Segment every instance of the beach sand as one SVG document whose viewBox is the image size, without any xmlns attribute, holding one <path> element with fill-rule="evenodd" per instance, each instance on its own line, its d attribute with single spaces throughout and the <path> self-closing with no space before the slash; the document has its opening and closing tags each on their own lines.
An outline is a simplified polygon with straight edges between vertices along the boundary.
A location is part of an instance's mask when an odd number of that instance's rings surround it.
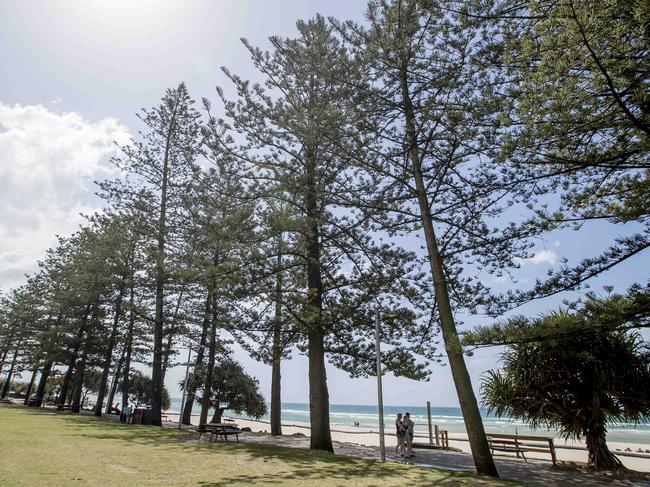
<svg viewBox="0 0 650 487">
<path fill-rule="evenodd" d="M 332 426 L 332 440 L 340 442 L 369 446 L 379 446 L 379 434 L 375 431 L 366 428 L 338 426 Z M 584 443 L 570 440 L 555 438 L 556 456 L 559 461 L 587 463 L 587 449 L 570 449 L 574 448 L 585 448 Z M 630 469 L 641 472 L 650 472 L 650 454 L 647 458 L 640 458 L 624 456 L 619 456 L 624 465 Z M 225 417 L 234 420 L 239 427 L 248 427 L 254 432 L 270 432 L 270 424 L 267 422 Z M 283 423 L 282 430 L 283 435 L 293 435 L 298 433 L 309 437 L 310 429 L 308 424 L 295 422 Z M 470 449 L 466 434 L 455 433 L 449 435 L 449 446 L 470 454 Z M 643 450 L 650 449 L 650 445 L 633 443 L 608 442 L 609 449 L 615 453 L 620 453 L 629 447 L 634 453 L 639 447 Z M 386 452 L 389 456 L 394 450 L 396 441 L 394 433 L 390 431 L 385 433 Z M 416 425 L 416 442 L 428 443 L 428 433 L 423 430 Z M 550 455 L 544 454 L 528 453 L 526 457 L 550 460 Z M 170 413 L 167 418 L 171 422 L 178 422 L 178 416 Z M 192 416 L 192 423 L 198 425 L 198 416 Z M 545 436 L 543 433 L 538 436 Z"/>
</svg>

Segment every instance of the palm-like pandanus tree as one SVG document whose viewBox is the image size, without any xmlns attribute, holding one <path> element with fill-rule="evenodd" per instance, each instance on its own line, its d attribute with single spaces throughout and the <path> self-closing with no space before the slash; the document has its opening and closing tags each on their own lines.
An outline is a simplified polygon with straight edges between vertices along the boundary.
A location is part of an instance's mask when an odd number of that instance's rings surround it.
<svg viewBox="0 0 650 487">
<path fill-rule="evenodd" d="M 483 383 L 483 405 L 500 416 L 522 419 L 534 427 L 556 427 L 565 438 L 584 438 L 589 452 L 588 466 L 598 470 L 617 470 L 623 468 L 619 459 L 609 451 L 606 442 L 607 425 L 616 422 L 636 422 L 648 420 L 650 414 L 650 351 L 638 333 L 630 330 L 631 323 L 622 311 L 624 303 L 619 296 L 606 300 L 591 300 L 578 312 L 573 313 L 563 310 L 552 312 L 532 320 L 520 317 L 506 323 L 505 328 L 519 329 L 519 338 L 503 353 L 503 369 L 488 371 Z"/>
</svg>

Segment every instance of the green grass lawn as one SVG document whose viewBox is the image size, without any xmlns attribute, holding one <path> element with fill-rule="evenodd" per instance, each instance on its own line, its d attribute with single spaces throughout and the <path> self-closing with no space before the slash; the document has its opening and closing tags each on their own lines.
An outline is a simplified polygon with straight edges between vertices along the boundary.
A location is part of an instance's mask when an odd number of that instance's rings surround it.
<svg viewBox="0 0 650 487">
<path fill-rule="evenodd" d="M 421 468 L 406 465 L 368 461 L 337 456 L 323 452 L 248 444 L 197 442 L 194 433 L 143 426 L 128 426 L 94 417 L 51 413 L 40 410 L 30 410 L 14 407 L 0 406 L 0 486 L 56 486 L 83 485 L 106 486 L 224 486 L 263 485 L 286 486 L 290 485 L 319 486 L 423 486 L 427 485 L 480 486 L 515 485 L 510 483 L 481 479 L 469 474 Z"/>
</svg>

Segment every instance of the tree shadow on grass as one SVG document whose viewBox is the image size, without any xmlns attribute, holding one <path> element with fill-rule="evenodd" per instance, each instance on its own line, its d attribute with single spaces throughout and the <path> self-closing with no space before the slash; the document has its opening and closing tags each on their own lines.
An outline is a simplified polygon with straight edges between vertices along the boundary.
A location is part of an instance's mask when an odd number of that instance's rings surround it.
<svg viewBox="0 0 650 487">
<path fill-rule="evenodd" d="M 192 431 L 123 424 L 107 419 L 86 415 L 58 414 L 47 411 L 37 411 L 31 410 L 30 414 L 54 417 L 70 431 L 71 436 L 77 436 L 96 441 L 122 442 L 126 444 L 151 447 L 152 451 L 159 450 L 197 453 L 197 462 L 204 461 L 198 458 L 216 452 L 232 459 L 233 463 L 250 461 L 251 467 L 243 465 L 241 471 L 225 472 L 214 471 L 215 476 L 222 474 L 222 478 L 197 483 L 206 487 L 216 487 L 220 486 L 295 483 L 302 481 L 316 481 L 331 486 L 348 485 L 351 479 L 364 480 L 369 487 L 373 485 L 373 479 L 380 479 L 384 482 L 400 484 L 406 481 L 415 485 L 493 485 L 491 480 L 483 480 L 469 473 L 445 471 L 339 456 L 329 453 L 291 447 L 253 443 L 220 442 L 212 443 L 203 440 L 197 441 L 198 435 Z M 253 467 L 260 462 L 276 462 L 281 465 L 286 465 L 286 470 L 274 476 L 258 474 Z"/>
<path fill-rule="evenodd" d="M 89 415 L 57 414 L 52 411 L 18 407 L 20 411 L 57 418 L 66 428 L 70 428 L 70 436 L 82 436 L 96 441 L 109 440 L 150 447 L 157 450 L 194 452 L 199 456 L 209 455 L 213 452 L 228 456 L 235 462 L 249 457 L 257 461 L 266 462 L 278 461 L 286 464 L 290 472 L 283 472 L 275 477 L 266 475 L 257 475 L 252 465 L 245 472 L 227 475 L 218 480 L 199 484 L 207 487 L 238 484 L 280 484 L 284 481 L 317 480 L 328 483 L 332 487 L 343 485 L 350 479 L 366 479 L 368 486 L 372 485 L 372 478 L 378 478 L 399 484 L 410 482 L 416 485 L 431 485 L 432 481 L 437 485 L 494 485 L 490 479 L 484 479 L 466 472 L 461 473 L 365 460 L 295 447 L 296 438 L 282 437 L 280 441 L 286 439 L 286 443 L 294 446 L 280 446 L 255 442 L 249 443 L 222 442 L 210 443 L 204 440 L 197 441 L 198 435 L 193 431 L 122 424 L 111 418 L 100 418 Z M 645 476 L 618 479 L 567 468 L 552 468 L 547 465 L 524 464 L 521 460 L 497 457 L 497 465 L 502 477 L 516 479 L 528 485 L 539 485 L 547 487 L 582 486 L 586 485 L 615 487 L 624 486 L 650 486 L 650 480 Z M 447 464 L 453 467 L 456 455 L 431 456 L 424 453 L 418 455 L 419 461 L 444 468 Z M 263 434 L 250 433 L 251 437 Z"/>
</svg>

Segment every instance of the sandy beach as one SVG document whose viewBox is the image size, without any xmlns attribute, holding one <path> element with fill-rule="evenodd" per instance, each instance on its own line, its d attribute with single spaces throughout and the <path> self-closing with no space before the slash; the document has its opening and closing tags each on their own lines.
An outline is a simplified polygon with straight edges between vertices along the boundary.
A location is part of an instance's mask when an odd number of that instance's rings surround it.
<svg viewBox="0 0 650 487">
<path fill-rule="evenodd" d="M 336 441 L 359 445 L 372 446 L 379 446 L 379 435 L 377 431 L 364 428 L 339 426 L 332 426 L 332 439 Z M 587 452 L 584 443 L 558 438 L 554 438 L 558 461 L 587 463 Z M 618 455 L 620 459 L 627 468 L 641 472 L 650 472 L 650 453 L 644 458 Z M 270 426 L 268 422 L 223 416 L 226 420 L 234 420 L 239 427 L 248 427 L 254 432 L 270 432 Z M 309 437 L 310 429 L 308 423 L 293 422 L 289 423 L 283 422 L 282 435 L 289 435 L 301 434 Z M 449 446 L 470 454 L 470 449 L 466 434 L 455 433 L 449 435 Z M 643 450 L 650 449 L 650 445 L 635 443 L 608 442 L 610 450 L 616 453 L 622 453 L 627 447 L 634 452 L 639 448 Z M 385 436 L 387 454 L 391 454 L 395 446 L 395 437 L 393 433 L 386 431 Z M 428 433 L 416 426 L 416 441 L 425 443 L 429 441 Z M 526 457 L 550 460 L 550 455 L 530 453 Z M 178 422 L 178 416 L 169 412 L 168 417 L 169 422 Z M 198 425 L 198 416 L 192 416 L 192 423 Z"/>
</svg>

